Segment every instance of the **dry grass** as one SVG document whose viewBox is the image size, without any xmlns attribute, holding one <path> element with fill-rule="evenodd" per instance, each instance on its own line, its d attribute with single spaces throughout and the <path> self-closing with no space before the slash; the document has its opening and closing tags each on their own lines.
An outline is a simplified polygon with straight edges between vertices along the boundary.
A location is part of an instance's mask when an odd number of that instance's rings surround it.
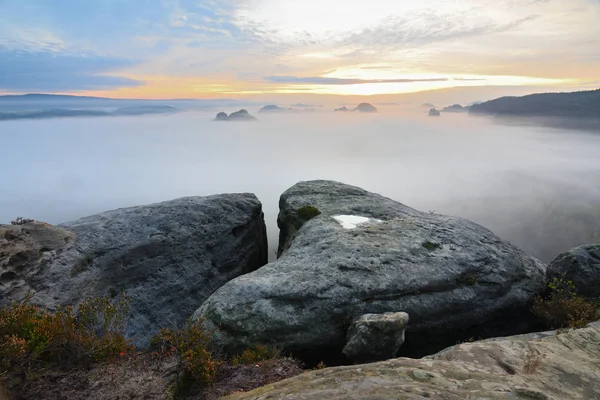
<svg viewBox="0 0 600 400">
<path fill-rule="evenodd" d="M 90 369 L 76 369 L 68 371 L 53 370 L 41 371 L 35 376 L 29 376 L 27 380 L 8 382 L 14 396 L 14 400 L 27 399 L 68 400 L 101 400 L 105 399 L 118 400 L 169 400 L 173 398 L 172 388 L 177 379 L 178 361 L 175 356 L 159 357 L 150 353 L 137 353 L 116 361 L 96 364 Z M 300 374 L 302 370 L 297 361 L 283 357 L 251 365 L 236 365 L 224 364 L 219 367 L 214 383 L 207 387 L 199 387 L 186 393 L 184 399 L 195 400 L 214 400 L 235 392 L 247 391 Z"/>
</svg>

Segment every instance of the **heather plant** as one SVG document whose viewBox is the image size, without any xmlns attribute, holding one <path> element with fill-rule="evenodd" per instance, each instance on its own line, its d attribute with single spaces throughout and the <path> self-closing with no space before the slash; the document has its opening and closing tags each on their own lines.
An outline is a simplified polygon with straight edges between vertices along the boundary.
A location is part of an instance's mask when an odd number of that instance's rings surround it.
<svg viewBox="0 0 600 400">
<path fill-rule="evenodd" d="M 124 294 L 120 299 L 114 302 L 104 298 L 90 298 L 80 304 L 78 314 L 72 306 L 60 307 L 53 313 L 31 303 L 31 296 L 0 309 L 0 369 L 16 371 L 39 365 L 54 364 L 63 367 L 69 367 L 91 362 L 104 360 L 123 355 L 131 348 L 123 333 L 129 308 L 129 300 Z"/>
<path fill-rule="evenodd" d="M 262 345 L 256 345 L 252 348 L 246 349 L 239 355 L 232 358 L 232 364 L 236 365 L 255 364 L 260 362 L 269 360 L 274 359 L 280 356 L 280 351 L 275 348 Z"/>
<path fill-rule="evenodd" d="M 558 278 L 554 278 L 548 285 L 548 289 L 546 295 L 535 298 L 532 310 L 534 314 L 540 318 L 547 328 L 551 329 L 570 328 L 582 328 L 599 317 L 598 312 L 598 305 L 592 301 L 578 295 L 572 281 L 562 279 Z"/>
<path fill-rule="evenodd" d="M 209 334 L 202 326 L 201 320 L 196 322 L 189 322 L 181 329 L 170 329 L 164 328 L 153 338 L 152 343 L 158 349 L 158 353 L 163 356 L 174 356 L 178 357 L 183 374 L 179 380 L 178 385 L 182 387 L 182 382 L 189 381 L 209 385 L 214 382 L 220 362 L 213 357 L 210 347 L 211 343 L 211 338 Z"/>
</svg>

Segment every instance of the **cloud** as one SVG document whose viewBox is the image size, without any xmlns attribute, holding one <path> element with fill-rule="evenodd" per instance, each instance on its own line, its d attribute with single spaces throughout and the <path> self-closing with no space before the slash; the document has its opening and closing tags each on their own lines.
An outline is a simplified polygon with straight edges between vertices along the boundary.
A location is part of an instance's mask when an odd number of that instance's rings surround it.
<svg viewBox="0 0 600 400">
<path fill-rule="evenodd" d="M 42 46 L 16 48 L 8 43 L 0 44 L 0 89 L 7 91 L 22 92 L 54 92 L 88 90 L 101 90 L 114 89 L 122 87 L 134 87 L 143 85 L 142 81 L 117 76 L 111 73 L 117 70 L 135 65 L 135 61 L 125 59 L 117 57 L 99 55 L 92 52 L 50 48 Z"/>
<path fill-rule="evenodd" d="M 531 15 L 505 23 L 498 23 L 484 20 L 466 23 L 454 15 L 446 15 L 429 12 L 422 12 L 417 15 L 389 18 L 384 22 L 376 26 L 364 29 L 350 34 L 341 41 L 342 44 L 370 48 L 395 47 L 399 45 L 407 47 L 423 46 L 429 44 L 505 32 L 513 30 L 527 22 L 537 19 L 539 15 Z"/>
<path fill-rule="evenodd" d="M 270 76 L 264 78 L 266 81 L 274 83 L 299 84 L 331 85 L 351 85 L 362 84 L 385 83 L 402 83 L 425 82 L 439 82 L 448 81 L 448 78 L 409 79 L 362 79 L 340 78 L 318 77 L 305 77 L 283 76 Z"/>
</svg>

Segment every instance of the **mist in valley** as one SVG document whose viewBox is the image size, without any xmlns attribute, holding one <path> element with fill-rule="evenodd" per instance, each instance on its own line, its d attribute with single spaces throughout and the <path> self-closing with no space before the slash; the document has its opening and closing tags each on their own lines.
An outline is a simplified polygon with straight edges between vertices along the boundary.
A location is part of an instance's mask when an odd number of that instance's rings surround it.
<svg viewBox="0 0 600 400">
<path fill-rule="evenodd" d="M 465 217 L 479 223 L 545 262 L 573 246 L 600 241 L 600 135 L 598 130 L 574 129 L 554 124 L 528 124 L 446 113 L 439 118 L 428 117 L 425 109 L 389 106 L 374 114 L 320 112 L 307 113 L 257 114 L 258 109 L 249 110 L 259 120 L 215 122 L 213 112 L 185 112 L 174 115 L 5 121 L 0 123 L 0 143 L 5 155 L 3 172 L 0 176 L 0 223 L 8 223 L 18 215 L 56 224 L 106 210 L 163 201 L 185 196 L 207 195 L 230 192 L 253 192 L 262 200 L 269 235 L 270 257 L 274 259 L 278 237 L 277 220 L 279 194 L 300 180 L 331 179 L 358 186 L 394 199 L 419 210 Z"/>
</svg>

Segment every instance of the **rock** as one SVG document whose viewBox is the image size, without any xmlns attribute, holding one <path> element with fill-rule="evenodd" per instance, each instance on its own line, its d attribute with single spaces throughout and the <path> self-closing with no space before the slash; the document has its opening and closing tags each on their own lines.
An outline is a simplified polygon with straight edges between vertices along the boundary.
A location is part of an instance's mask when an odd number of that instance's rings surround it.
<svg viewBox="0 0 600 400">
<path fill-rule="evenodd" d="M 371 113 L 377 112 L 377 108 L 372 105 L 368 103 L 361 103 L 356 107 L 355 111 Z"/>
<path fill-rule="evenodd" d="M 215 120 L 226 120 L 228 119 L 228 115 L 224 112 L 219 112 L 216 117 Z"/>
<path fill-rule="evenodd" d="M 0 306 L 12 300 L 22 300 L 30 290 L 33 294 L 32 301 L 51 310 L 60 305 L 76 304 L 88 296 L 115 297 L 124 291 L 131 299 L 131 313 L 126 334 L 139 346 L 144 347 L 160 328 L 181 325 L 202 303 L 212 293 L 230 279 L 257 269 L 267 262 L 267 242 L 261 203 L 253 194 L 225 194 L 216 196 L 183 198 L 153 205 L 121 209 L 98 214 L 56 227 L 41 223 L 32 223 L 16 226 L 0 224 L 0 287 Z"/>
<path fill-rule="evenodd" d="M 335 109 L 334 111 L 339 112 L 345 112 L 349 111 L 347 107 L 343 106 L 343 107 Z"/>
<path fill-rule="evenodd" d="M 438 109 L 433 108 L 429 110 L 429 116 L 440 116 L 440 111 L 436 110 Z"/>
<path fill-rule="evenodd" d="M 456 104 L 442 108 L 442 112 L 467 112 L 469 109 L 469 107 L 463 107 L 463 106 L 459 104 Z"/>
<path fill-rule="evenodd" d="M 373 314 L 366 314 L 359 317 L 354 320 L 348 329 L 346 345 L 342 351 L 346 358 L 356 363 L 377 361 L 381 361 L 394 358 L 404 341 L 405 337 L 404 333 L 409 320 L 408 314 L 403 312 L 395 313 Z"/>
<path fill-rule="evenodd" d="M 277 345 L 305 359 L 342 356 L 341 352 L 346 342 L 346 332 L 353 318 L 364 314 L 406 311 L 412 318 L 400 353 L 421 357 L 473 336 L 490 337 L 531 331 L 530 303 L 533 297 L 545 287 L 545 265 L 475 223 L 459 218 L 421 212 L 384 197 L 359 188 L 332 181 L 310 181 L 297 184 L 281 195 L 278 222 L 280 230 L 279 259 L 254 272 L 232 280 L 215 292 L 194 315 L 205 317 L 207 326 L 216 329 L 216 338 L 231 353 L 257 343 Z"/>
<path fill-rule="evenodd" d="M 587 245 L 574 248 L 560 255 L 549 264 L 547 272 L 549 280 L 556 278 L 566 279 L 572 281 L 575 286 L 577 293 L 585 297 L 594 298 L 600 298 L 600 245 Z"/>
<path fill-rule="evenodd" d="M 329 368 L 311 371 L 292 378 L 245 393 L 230 395 L 226 400 L 258 400 L 275 399 L 298 400 L 334 400 L 419 399 L 460 400 L 540 399 L 547 400 L 578 399 L 600 399 L 600 369 L 598 365 L 600 358 L 600 324 L 596 323 L 585 328 L 564 333 L 553 332 L 542 338 L 531 338 L 527 335 L 494 340 L 460 344 L 435 355 L 421 359 L 402 358 L 364 365 Z"/>
<path fill-rule="evenodd" d="M 259 110 L 260 113 L 277 112 L 281 112 L 286 110 L 276 105 L 266 105 Z"/>
<path fill-rule="evenodd" d="M 243 109 L 240 110 L 235 112 L 228 115 L 226 113 L 222 112 L 218 113 L 215 119 L 216 121 L 220 121 L 243 120 L 256 120 L 256 118 L 250 115 L 247 110 Z"/>
</svg>

